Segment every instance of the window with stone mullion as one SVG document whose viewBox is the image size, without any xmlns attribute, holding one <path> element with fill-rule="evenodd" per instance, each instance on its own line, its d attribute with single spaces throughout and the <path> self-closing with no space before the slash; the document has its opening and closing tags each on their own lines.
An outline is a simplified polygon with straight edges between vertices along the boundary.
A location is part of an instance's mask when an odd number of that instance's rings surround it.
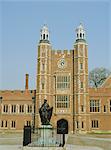
<svg viewBox="0 0 111 150">
<path fill-rule="evenodd" d="M 8 104 L 4 105 L 3 110 L 3 112 L 7 113 L 8 111 L 8 105 L 6 105 Z"/>
<path fill-rule="evenodd" d="M 64 76 L 60 75 L 62 76 L 57 76 L 57 84 L 56 82 L 57 85 L 57 89 L 66 89 L 70 88 L 70 76 Z"/>
<path fill-rule="evenodd" d="M 92 128 L 98 128 L 99 127 L 98 120 L 92 120 Z"/>
<path fill-rule="evenodd" d="M 57 108 L 69 108 L 69 96 L 67 95 L 57 95 L 57 101 L 56 99 Z"/>
<path fill-rule="evenodd" d="M 98 100 L 90 100 L 90 112 L 100 112 L 100 101 Z"/>
</svg>

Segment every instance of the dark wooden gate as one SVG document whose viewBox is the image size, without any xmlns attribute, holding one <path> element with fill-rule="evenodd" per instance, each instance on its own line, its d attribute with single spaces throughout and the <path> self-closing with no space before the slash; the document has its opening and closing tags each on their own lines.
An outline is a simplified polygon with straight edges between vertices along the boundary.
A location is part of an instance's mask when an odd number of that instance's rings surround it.
<svg viewBox="0 0 111 150">
<path fill-rule="evenodd" d="M 57 123 L 57 134 L 68 134 L 68 121 L 64 119 L 60 119 L 62 120 L 58 120 Z"/>
</svg>

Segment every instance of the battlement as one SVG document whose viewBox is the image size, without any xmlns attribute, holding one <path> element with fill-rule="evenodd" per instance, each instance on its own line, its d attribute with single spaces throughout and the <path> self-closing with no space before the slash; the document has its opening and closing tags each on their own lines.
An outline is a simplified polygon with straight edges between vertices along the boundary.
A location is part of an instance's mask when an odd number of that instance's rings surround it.
<svg viewBox="0 0 111 150">
<path fill-rule="evenodd" d="M 26 100 L 24 101 L 28 100 L 32 100 L 32 97 L 35 97 L 35 91 L 33 90 L 27 90 L 29 91 L 21 90 L 3 90 L 5 91 L 0 91 L 0 100 L 6 101 L 10 100 L 8 101 L 12 100 L 11 101 L 21 100 L 19 101 L 23 100 L 21 101 Z"/>
<path fill-rule="evenodd" d="M 23 90 L 0 90 L 0 95 L 5 94 L 14 94 L 12 95 L 17 94 L 22 94 L 29 93 L 33 94 L 34 92 L 34 90 L 27 90 L 29 91 Z"/>
<path fill-rule="evenodd" d="M 89 93 L 90 97 L 93 96 L 91 97 L 96 97 L 96 96 L 98 97 L 101 96 L 99 97 L 104 96 L 102 97 L 106 96 L 109 97 L 107 96 L 111 97 L 111 89 L 109 88 L 93 88 L 89 87 Z"/>
<path fill-rule="evenodd" d="M 52 53 L 55 55 L 59 55 L 59 56 L 64 54 L 68 56 L 72 55 L 73 50 L 52 50 Z"/>
</svg>

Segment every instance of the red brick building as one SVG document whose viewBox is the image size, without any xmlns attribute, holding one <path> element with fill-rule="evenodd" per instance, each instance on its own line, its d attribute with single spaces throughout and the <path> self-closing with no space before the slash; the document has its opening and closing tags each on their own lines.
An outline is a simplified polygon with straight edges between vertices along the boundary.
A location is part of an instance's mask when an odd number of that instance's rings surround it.
<svg viewBox="0 0 111 150">
<path fill-rule="evenodd" d="M 49 32 L 47 26 L 43 26 L 40 36 L 40 40 L 38 46 L 37 69 L 37 86 L 36 90 L 28 90 L 28 75 L 26 75 L 26 83 L 24 91 L 0 91 L 0 131 L 21 131 L 24 125 L 32 125 L 32 127 L 40 127 L 41 125 L 40 119 L 38 111 L 45 98 L 47 99 L 50 106 L 53 106 L 53 114 L 51 119 L 51 123 L 53 127 L 57 128 L 57 122 L 63 119 L 67 121 L 68 125 L 69 132 L 73 132 L 73 133 L 77 132 L 81 133 L 82 132 L 91 132 L 96 131 L 107 132 L 111 132 L 111 121 L 110 123 L 111 117 L 111 77 L 108 77 L 102 86 L 98 88 L 90 88 L 88 85 L 88 45 L 86 41 L 85 35 L 86 33 L 81 23 L 76 30 L 76 39 L 72 50 L 53 50 L 51 44 L 49 40 Z"/>
</svg>

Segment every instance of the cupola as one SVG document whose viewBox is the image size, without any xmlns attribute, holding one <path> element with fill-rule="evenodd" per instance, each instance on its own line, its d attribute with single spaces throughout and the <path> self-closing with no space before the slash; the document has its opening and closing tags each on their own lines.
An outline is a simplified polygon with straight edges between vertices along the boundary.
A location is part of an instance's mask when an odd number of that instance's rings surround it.
<svg viewBox="0 0 111 150">
<path fill-rule="evenodd" d="M 76 41 L 81 40 L 85 41 L 85 35 L 86 37 L 85 32 L 83 25 L 80 23 L 81 24 L 77 27 L 76 32 Z"/>
<path fill-rule="evenodd" d="M 40 43 L 49 43 L 49 31 L 47 25 L 44 25 L 41 30 L 40 33 Z"/>
</svg>

